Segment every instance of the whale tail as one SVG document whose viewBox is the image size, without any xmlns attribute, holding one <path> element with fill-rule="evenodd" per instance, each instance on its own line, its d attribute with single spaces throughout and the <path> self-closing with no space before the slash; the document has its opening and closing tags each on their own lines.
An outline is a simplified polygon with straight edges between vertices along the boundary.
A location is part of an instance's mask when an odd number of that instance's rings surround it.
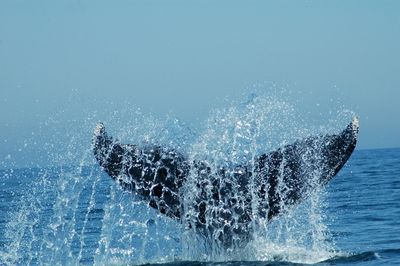
<svg viewBox="0 0 400 266">
<path fill-rule="evenodd" d="M 194 227 L 205 235 L 222 234 L 217 238 L 227 247 L 232 246 L 234 236 L 238 236 L 244 244 L 250 239 L 251 225 L 254 213 L 269 220 L 273 219 L 309 196 L 317 187 L 325 184 L 337 174 L 350 157 L 356 146 L 359 128 L 359 119 L 355 117 L 349 125 L 342 131 L 336 134 L 313 136 L 298 140 L 269 153 L 264 154 L 255 159 L 253 164 L 235 166 L 231 169 L 224 167 L 212 169 L 207 162 L 191 161 L 177 151 L 158 146 L 148 146 L 140 147 L 128 144 L 121 144 L 106 133 L 104 125 L 100 123 L 94 128 L 93 143 L 93 152 L 102 169 L 118 182 L 125 189 L 133 192 L 147 201 L 150 207 L 157 209 L 160 213 L 183 222 L 188 220 L 189 228 Z M 190 173 L 197 175 L 193 189 L 196 196 L 190 206 L 195 211 L 188 211 L 196 217 L 187 217 L 184 209 L 182 189 Z M 252 204 L 253 200 L 257 200 L 257 204 Z M 255 190 L 255 195 L 249 192 Z M 250 175 L 254 181 L 250 182 Z"/>
</svg>

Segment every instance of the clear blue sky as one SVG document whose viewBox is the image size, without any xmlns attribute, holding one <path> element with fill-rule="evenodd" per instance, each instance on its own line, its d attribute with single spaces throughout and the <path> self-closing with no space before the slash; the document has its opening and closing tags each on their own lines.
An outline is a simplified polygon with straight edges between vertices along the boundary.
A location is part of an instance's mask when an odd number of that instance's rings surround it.
<svg viewBox="0 0 400 266">
<path fill-rule="evenodd" d="M 287 84 L 293 90 L 305 91 L 306 103 L 327 102 L 339 93 L 341 101 L 360 116 L 361 124 L 360 148 L 400 147 L 400 1 L 165 1 L 91 1 L 75 0 L 63 1 L 41 0 L 36 1 L 0 0 L 0 142 L 0 160 L 16 150 L 38 124 L 64 106 L 71 105 L 71 115 L 79 115 L 84 107 L 71 101 L 71 95 L 81 95 L 92 109 L 102 109 L 101 103 L 91 99 L 107 99 L 114 102 L 128 101 L 136 106 L 149 107 L 154 114 L 171 113 L 184 120 L 204 119 L 220 98 L 244 91 L 254 84 L 273 82 Z"/>
</svg>

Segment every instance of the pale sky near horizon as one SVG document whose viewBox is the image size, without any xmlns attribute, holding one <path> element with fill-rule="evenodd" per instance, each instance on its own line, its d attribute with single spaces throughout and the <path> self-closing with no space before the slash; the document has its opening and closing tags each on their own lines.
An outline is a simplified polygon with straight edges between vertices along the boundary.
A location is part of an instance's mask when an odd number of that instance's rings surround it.
<svg viewBox="0 0 400 266">
<path fill-rule="evenodd" d="M 187 121 L 205 118 L 210 109 L 220 103 L 217 99 L 248 90 L 255 84 L 285 84 L 292 90 L 304 91 L 305 102 L 311 105 L 330 101 L 337 96 L 361 118 L 361 131 L 359 148 L 377 148 L 400 147 L 400 21 L 400 1 L 166 1 L 94 1 L 72 0 L 51 1 L 1 0 L 0 5 L 0 142 L 0 160 L 16 151 L 39 123 L 69 105 L 73 116 L 79 115 L 83 108 L 72 99 L 78 95 L 89 102 L 91 98 L 119 102 L 127 101 L 136 106 L 148 108 L 155 114 L 169 113 Z M 90 109 L 102 109 L 101 103 L 93 100 Z"/>
</svg>

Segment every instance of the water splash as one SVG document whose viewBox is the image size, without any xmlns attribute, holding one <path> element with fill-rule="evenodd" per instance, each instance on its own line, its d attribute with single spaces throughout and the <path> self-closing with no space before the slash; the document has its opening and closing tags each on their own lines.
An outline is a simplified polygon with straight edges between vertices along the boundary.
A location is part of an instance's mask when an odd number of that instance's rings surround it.
<svg viewBox="0 0 400 266">
<path fill-rule="evenodd" d="M 256 173 L 252 173 L 248 178 L 249 194 L 241 194 L 240 190 L 233 189 L 234 193 L 230 197 L 235 197 L 235 205 L 231 206 L 227 202 L 209 200 L 204 220 L 206 228 L 210 227 L 214 230 L 199 233 L 205 235 L 204 241 L 192 241 L 194 233 L 189 231 L 184 232 L 189 235 L 183 240 L 184 249 L 183 256 L 187 259 L 214 261 L 239 260 L 277 260 L 304 262 L 314 262 L 324 260 L 335 254 L 333 244 L 329 242 L 329 235 L 323 214 L 324 206 L 324 192 L 322 188 L 312 193 L 306 202 L 292 210 L 292 206 L 286 206 L 283 201 L 280 207 L 286 213 L 270 222 L 265 219 L 265 211 L 260 211 L 260 201 L 257 194 L 259 184 L 255 181 Z M 246 166 L 246 170 L 256 169 L 255 158 L 261 154 L 313 134 L 320 134 L 322 130 L 317 131 L 308 125 L 294 106 L 285 101 L 270 97 L 258 97 L 254 96 L 244 104 L 235 104 L 225 109 L 215 111 L 206 124 L 204 132 L 192 146 L 190 152 L 190 161 L 206 161 L 214 172 L 209 173 L 206 177 L 200 176 L 196 169 L 190 176 L 186 186 L 184 207 L 186 214 L 194 223 L 199 212 L 193 204 L 200 196 L 202 189 L 198 182 L 218 183 L 221 190 L 228 186 L 235 188 L 243 186 L 236 176 L 236 172 L 231 173 L 222 178 L 218 172 L 221 167 L 230 168 L 240 166 Z M 235 207 L 245 205 L 247 201 L 251 201 L 251 228 L 244 227 L 236 217 L 230 218 L 224 218 L 224 211 L 228 210 L 233 216 Z M 250 243 L 243 249 L 243 234 L 235 234 L 238 228 L 251 231 Z M 282 174 L 278 179 L 278 189 L 282 196 L 288 190 Z M 309 183 L 317 183 L 320 175 L 317 168 Z M 234 236 L 228 247 L 224 244 L 224 235 Z M 206 198 L 210 199 L 214 196 L 211 186 Z"/>
<path fill-rule="evenodd" d="M 45 150 L 52 157 L 54 165 L 67 165 L 67 167 L 32 169 L 12 173 L 10 178 L 18 178 L 28 182 L 29 186 L 20 198 L 15 199 L 17 208 L 10 212 L 5 232 L 8 243 L 1 248 L 1 263 L 9 265 L 20 264 L 49 264 L 56 261 L 67 264 L 146 263 L 182 260 L 213 261 L 241 260 L 254 261 L 285 261 L 311 263 L 326 260 L 338 254 L 331 242 L 324 215 L 325 193 L 323 189 L 313 192 L 307 201 L 268 223 L 260 214 L 255 188 L 249 195 L 237 195 L 252 200 L 252 225 L 251 240 L 245 248 L 237 249 L 233 243 L 233 247 L 226 249 L 217 242 L 218 232 L 203 236 L 165 217 L 159 215 L 134 195 L 123 191 L 95 166 L 90 146 L 91 132 L 97 118 L 97 114 L 88 114 L 83 121 L 75 121 L 63 128 L 70 128 L 63 133 L 69 138 L 68 144 L 60 150 L 60 131 L 46 143 Z M 152 143 L 163 144 L 186 153 L 192 161 L 202 160 L 213 166 L 227 166 L 249 164 L 254 167 L 254 157 L 309 135 L 330 132 L 337 127 L 337 121 L 344 122 L 352 115 L 341 111 L 332 115 L 325 127 L 310 125 L 307 120 L 290 101 L 281 98 L 254 95 L 245 103 L 234 103 L 227 108 L 214 110 L 197 135 L 180 121 L 171 117 L 161 120 L 137 110 L 126 110 L 113 113 L 103 120 L 112 129 L 117 130 L 115 136 L 126 143 Z M 198 173 L 191 173 L 185 188 L 185 210 L 188 217 L 197 215 L 191 203 L 195 200 L 198 189 L 195 185 L 198 180 Z M 61 118 L 52 117 L 51 122 L 47 121 L 43 131 L 60 122 Z M 118 120 L 121 116 L 130 118 L 129 122 Z M 219 178 L 214 172 L 211 178 Z M 280 185 L 285 186 L 282 179 Z"/>
</svg>

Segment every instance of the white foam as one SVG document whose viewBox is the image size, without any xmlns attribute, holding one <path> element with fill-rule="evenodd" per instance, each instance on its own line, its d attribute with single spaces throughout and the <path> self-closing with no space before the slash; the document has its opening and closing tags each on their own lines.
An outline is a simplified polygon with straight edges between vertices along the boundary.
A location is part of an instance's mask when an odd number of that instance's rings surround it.
<svg viewBox="0 0 400 266">
<path fill-rule="evenodd" d="M 94 135 L 97 136 L 101 134 L 102 134 L 103 130 L 104 132 L 105 127 L 103 123 L 98 123 L 95 128 L 94 131 Z"/>
<path fill-rule="evenodd" d="M 352 123 L 352 129 L 353 131 L 358 132 L 359 126 L 359 118 L 355 116 L 355 118 L 354 116 L 351 125 Z"/>
</svg>

